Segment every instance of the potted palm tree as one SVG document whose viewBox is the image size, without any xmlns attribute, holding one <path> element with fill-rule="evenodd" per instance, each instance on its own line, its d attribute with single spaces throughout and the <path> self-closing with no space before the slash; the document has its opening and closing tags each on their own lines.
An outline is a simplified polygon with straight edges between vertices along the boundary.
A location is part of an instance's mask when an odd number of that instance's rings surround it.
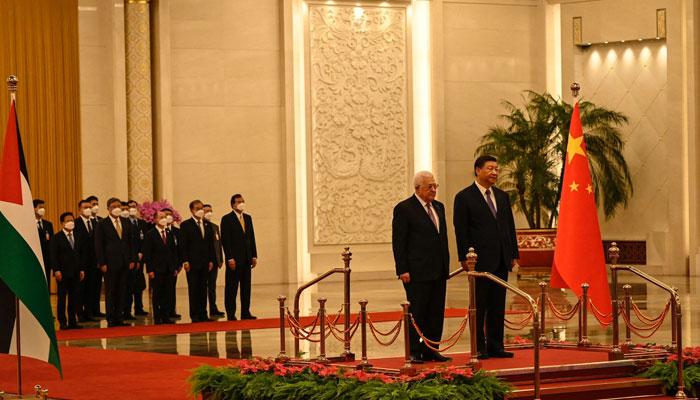
<svg viewBox="0 0 700 400">
<path fill-rule="evenodd" d="M 502 101 L 507 113 L 500 116 L 506 124 L 491 127 L 481 139 L 480 146 L 475 150 L 476 155 L 490 154 L 498 158 L 501 171 L 499 186 L 507 192 L 516 211 L 524 216 L 530 229 L 518 230 L 518 243 L 520 250 L 520 272 L 548 273 L 551 269 L 556 233 L 555 229 L 561 192 L 570 122 L 573 106 L 546 93 L 542 94 L 531 91 L 524 91 L 522 109 L 507 101 Z M 620 128 L 629 121 L 624 114 L 580 100 L 579 107 L 597 206 L 602 207 L 606 219 L 612 218 L 619 207 L 626 207 L 628 200 L 633 193 L 633 186 L 628 166 L 623 155 L 624 142 L 621 137 Z"/>
</svg>

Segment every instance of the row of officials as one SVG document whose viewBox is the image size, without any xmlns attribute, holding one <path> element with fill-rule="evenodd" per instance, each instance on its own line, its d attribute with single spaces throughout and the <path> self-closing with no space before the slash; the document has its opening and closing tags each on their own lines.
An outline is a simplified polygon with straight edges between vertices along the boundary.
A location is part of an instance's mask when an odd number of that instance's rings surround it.
<svg viewBox="0 0 700 400">
<path fill-rule="evenodd" d="M 166 208 L 157 211 L 149 223 L 140 217 L 139 208 L 135 201 L 124 202 L 116 198 L 110 198 L 107 202 L 108 217 L 99 218 L 99 199 L 94 195 L 78 202 L 78 216 L 66 211 L 60 215 L 60 229 L 55 232 L 52 223 L 45 219 L 45 201 L 33 200 L 47 281 L 52 275 L 56 278 L 58 295 L 56 313 L 61 329 L 80 329 L 79 322 L 91 322 L 106 316 L 108 327 L 129 326 L 126 321 L 149 314 L 144 310 L 143 297 L 147 274 L 152 294 L 153 317 L 156 324 L 168 324 L 181 317 L 176 311 L 175 287 L 179 275 L 184 269 L 187 281 L 190 319 L 194 322 L 202 322 L 225 316 L 230 320 L 236 320 L 237 298 L 240 287 L 240 319 L 256 319 L 250 312 L 251 273 L 257 264 L 257 252 L 252 217 L 244 212 L 245 202 L 242 195 L 236 194 L 231 197 L 232 211 L 223 217 L 219 226 L 212 221 L 212 206 L 195 199 L 188 205 L 192 216 L 176 226 L 173 210 Z M 216 306 L 216 286 L 218 270 L 225 267 L 225 314 Z M 105 313 L 99 311 L 103 280 L 105 297 Z"/>
</svg>

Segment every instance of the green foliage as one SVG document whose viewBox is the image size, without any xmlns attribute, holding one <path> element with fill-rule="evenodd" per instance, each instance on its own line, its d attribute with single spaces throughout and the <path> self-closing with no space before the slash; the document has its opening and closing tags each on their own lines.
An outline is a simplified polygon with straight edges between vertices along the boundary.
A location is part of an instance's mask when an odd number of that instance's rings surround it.
<svg viewBox="0 0 700 400">
<path fill-rule="evenodd" d="M 520 108 L 510 102 L 502 102 L 508 113 L 501 116 L 507 125 L 491 127 L 481 139 L 481 144 L 475 152 L 477 156 L 488 154 L 495 156 L 499 161 L 502 173 L 499 185 L 508 192 L 515 209 L 525 215 L 530 228 L 551 228 L 557 215 L 557 208 L 561 194 L 562 183 L 571 117 L 573 106 L 548 94 L 540 94 L 527 90 L 523 96 L 524 107 Z M 625 115 L 582 100 L 579 106 L 587 153 L 597 205 L 602 206 L 607 219 L 612 218 L 619 206 L 625 206 L 633 191 L 631 176 L 623 154 L 624 145 L 619 128 L 629 121 Z"/>
<path fill-rule="evenodd" d="M 494 376 L 483 371 L 478 371 L 469 375 L 447 375 L 434 372 L 415 380 L 385 382 L 373 379 L 365 380 L 343 376 L 344 370 L 339 369 L 337 374 L 324 377 L 320 376 L 309 368 L 305 368 L 287 375 L 281 375 L 268 371 L 249 373 L 241 373 L 241 369 L 236 367 L 221 367 L 217 368 L 207 365 L 202 365 L 193 371 L 193 375 L 187 380 L 192 384 L 191 391 L 194 396 L 211 393 L 213 399 L 224 400 L 280 400 L 284 399 L 345 400 L 382 400 L 386 399 L 411 400 L 502 400 L 512 390 L 510 386 Z"/>
<path fill-rule="evenodd" d="M 678 367 L 676 361 L 666 362 L 658 362 L 658 361 L 641 374 L 642 377 L 650 379 L 658 379 L 662 382 L 667 394 L 673 395 L 677 392 L 678 386 Z M 685 392 L 692 397 L 697 397 L 696 387 L 700 382 L 700 365 L 694 364 L 693 365 L 685 366 L 683 370 L 683 383 Z"/>
</svg>

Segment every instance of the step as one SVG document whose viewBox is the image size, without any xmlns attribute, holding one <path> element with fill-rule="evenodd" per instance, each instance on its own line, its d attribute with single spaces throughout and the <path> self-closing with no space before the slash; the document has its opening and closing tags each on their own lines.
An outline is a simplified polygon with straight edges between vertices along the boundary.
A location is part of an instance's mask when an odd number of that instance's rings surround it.
<svg viewBox="0 0 700 400">
<path fill-rule="evenodd" d="M 552 382 L 542 383 L 540 387 L 540 400 L 592 400 L 618 398 L 632 398 L 642 396 L 664 396 L 660 380 L 631 377 L 616 377 L 614 378 L 583 380 L 560 382 Z M 534 398 L 534 389 L 532 384 L 518 385 L 514 391 L 507 399 L 529 400 Z"/>
<path fill-rule="evenodd" d="M 540 368 L 540 382 L 565 381 L 587 379 L 605 378 L 620 377 L 632 375 L 635 371 L 635 363 L 631 360 L 620 360 L 618 361 L 610 361 L 581 364 L 569 364 L 553 366 L 544 366 Z M 534 368 L 528 367 L 526 368 L 521 368 L 497 370 L 498 376 L 505 381 L 514 384 L 523 384 L 532 383 L 534 379 L 533 374 Z"/>
</svg>

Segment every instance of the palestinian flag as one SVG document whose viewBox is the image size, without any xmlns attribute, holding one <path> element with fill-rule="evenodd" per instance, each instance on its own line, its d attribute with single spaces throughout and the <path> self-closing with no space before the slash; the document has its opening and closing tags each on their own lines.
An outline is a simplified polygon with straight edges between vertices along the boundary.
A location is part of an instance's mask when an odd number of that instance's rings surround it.
<svg viewBox="0 0 700 400">
<path fill-rule="evenodd" d="M 21 345 L 21 355 L 49 362 L 57 368 L 62 375 L 57 342 L 43 262 L 42 252 L 37 231 L 28 176 L 15 109 L 14 99 L 11 105 L 9 118 L 0 163 L 0 353 L 16 354 L 16 345 L 17 335 L 15 321 L 20 317 Z M 16 315 L 15 296 L 20 300 L 19 315 Z"/>
</svg>

